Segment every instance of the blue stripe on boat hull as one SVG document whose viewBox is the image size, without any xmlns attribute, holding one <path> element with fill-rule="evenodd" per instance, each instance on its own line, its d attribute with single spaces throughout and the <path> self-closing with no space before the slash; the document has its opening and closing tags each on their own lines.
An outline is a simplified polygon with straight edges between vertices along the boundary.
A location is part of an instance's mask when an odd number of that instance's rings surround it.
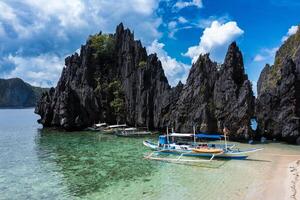
<svg viewBox="0 0 300 200">
<path fill-rule="evenodd" d="M 215 158 L 230 159 L 242 160 L 247 158 L 249 156 L 244 155 L 238 156 L 222 155 L 223 154 L 219 155 L 215 155 Z M 208 157 L 208 158 L 212 157 L 212 154 L 198 154 L 188 153 L 184 153 L 184 156 L 195 157 Z M 175 152 L 169 151 L 171 152 L 157 152 L 160 154 L 165 154 L 180 155 L 183 153 L 179 152 Z"/>
</svg>

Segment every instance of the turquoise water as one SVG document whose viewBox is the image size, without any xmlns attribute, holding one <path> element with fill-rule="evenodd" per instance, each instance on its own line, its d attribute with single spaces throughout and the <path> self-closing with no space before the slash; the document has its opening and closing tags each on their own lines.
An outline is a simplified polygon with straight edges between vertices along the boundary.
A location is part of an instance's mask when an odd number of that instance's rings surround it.
<svg viewBox="0 0 300 200">
<path fill-rule="evenodd" d="M 242 199 L 254 190 L 259 191 L 264 182 L 264 178 L 269 170 L 276 164 L 276 156 L 271 156 L 270 153 L 293 154 L 299 154 L 300 147 L 280 144 L 255 145 L 255 147 L 265 147 L 264 153 L 254 154 L 249 161 L 215 161 L 211 163 L 199 164 L 176 164 L 145 160 L 142 155 L 150 151 L 142 145 L 143 138 L 121 138 L 111 135 L 89 132 L 82 132 L 68 133 L 41 129 L 41 126 L 36 123 L 38 116 L 33 114 L 33 109 L 11 110 L 0 110 L 0 199 L 150 199 Z M 243 147 L 254 147 L 246 144 L 238 144 Z"/>
</svg>

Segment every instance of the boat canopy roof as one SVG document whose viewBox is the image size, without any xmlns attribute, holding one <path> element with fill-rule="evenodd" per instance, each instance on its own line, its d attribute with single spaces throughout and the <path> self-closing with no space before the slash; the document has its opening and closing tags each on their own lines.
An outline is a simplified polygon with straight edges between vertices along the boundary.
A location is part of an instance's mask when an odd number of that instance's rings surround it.
<svg viewBox="0 0 300 200">
<path fill-rule="evenodd" d="M 107 127 L 109 128 L 113 128 L 126 127 L 128 125 L 124 124 L 120 124 L 122 125 L 111 125 Z"/>
<path fill-rule="evenodd" d="M 168 136 L 173 137 L 193 137 L 193 134 L 187 133 L 172 133 Z"/>
<path fill-rule="evenodd" d="M 138 128 L 131 127 L 130 128 L 126 128 L 123 130 L 128 131 L 136 131 L 137 129 Z"/>
<path fill-rule="evenodd" d="M 224 136 L 219 134 L 213 134 L 199 133 L 200 134 L 196 134 L 196 138 L 203 139 L 220 139 L 224 138 Z"/>
<path fill-rule="evenodd" d="M 97 127 L 100 127 L 108 125 L 105 123 L 99 123 L 94 125 Z"/>
</svg>

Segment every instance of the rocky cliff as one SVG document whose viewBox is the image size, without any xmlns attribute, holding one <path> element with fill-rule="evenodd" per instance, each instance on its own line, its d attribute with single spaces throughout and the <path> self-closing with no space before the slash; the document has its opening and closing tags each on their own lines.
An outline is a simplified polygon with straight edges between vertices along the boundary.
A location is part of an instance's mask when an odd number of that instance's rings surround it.
<svg viewBox="0 0 300 200">
<path fill-rule="evenodd" d="M 140 41 L 134 40 L 134 35 L 128 29 L 124 29 L 123 24 L 120 24 L 116 29 L 116 33 L 109 35 L 100 33 L 90 37 L 85 45 L 81 47 L 80 56 L 76 53 L 65 60 L 65 67 L 56 88 L 52 88 L 49 93 L 43 95 L 35 112 L 41 116 L 40 122 L 45 126 L 49 126 L 62 127 L 69 130 L 80 129 L 91 125 L 96 122 L 102 121 L 110 124 L 114 124 L 118 122 L 127 124 L 133 126 L 146 126 L 152 129 L 162 126 L 160 125 L 161 102 L 165 101 L 171 89 L 165 76 L 160 62 L 155 54 L 147 55 L 146 49 L 142 46 Z"/>
<path fill-rule="evenodd" d="M 204 55 L 200 55 L 196 63 L 192 66 L 186 83 L 183 87 L 177 101 L 170 111 L 168 116 L 169 126 L 175 127 L 176 130 L 187 131 L 191 131 L 191 126 L 196 126 L 197 130 L 205 132 L 221 132 L 225 125 L 231 132 L 231 138 L 239 139 L 243 139 L 252 137 L 252 132 L 250 128 L 250 120 L 254 114 L 254 98 L 250 82 L 245 74 L 242 55 L 236 43 L 232 43 L 229 48 L 223 65 L 217 65 L 217 63 L 211 61 L 208 54 Z"/>
<path fill-rule="evenodd" d="M 145 126 L 151 129 L 163 129 L 167 126 L 174 127 L 176 131 L 192 131 L 192 127 L 196 126 L 198 130 L 212 132 L 220 131 L 225 125 L 229 128 L 233 137 L 240 139 L 251 136 L 249 125 L 254 112 L 254 99 L 249 80 L 245 74 L 242 55 L 235 43 L 230 44 L 223 66 L 210 60 L 209 55 L 200 55 L 197 61 L 192 67 L 185 85 L 180 82 L 176 87 L 170 88 L 160 62 L 155 54 L 148 55 L 140 41 L 134 40 L 134 35 L 121 24 L 117 28 L 115 34 L 108 35 L 100 33 L 90 37 L 85 45 L 81 47 L 80 55 L 76 54 L 66 58 L 65 65 L 60 79 L 56 87 L 43 95 L 35 111 L 42 117 L 39 122 L 46 126 L 62 127 L 69 130 L 79 129 L 89 126 L 98 121 L 106 122 L 111 124 L 119 122 L 134 126 Z"/>
<path fill-rule="evenodd" d="M 31 86 L 31 85 L 18 78 L 13 78 L 9 79 L 0 79 L 0 107 L 4 108 L 6 107 L 13 108 L 32 107 L 36 106 L 36 104 L 38 100 L 41 96 L 43 92 L 47 91 L 47 89 L 38 87 Z"/>
<path fill-rule="evenodd" d="M 297 33 L 289 38 L 278 50 L 275 57 L 275 61 L 274 66 L 266 65 L 259 78 L 258 85 L 258 96 L 256 106 L 256 114 L 258 121 L 260 133 L 264 136 L 270 138 L 274 138 L 287 141 L 292 143 L 296 142 L 300 145 L 300 69 L 300 28 Z"/>
</svg>

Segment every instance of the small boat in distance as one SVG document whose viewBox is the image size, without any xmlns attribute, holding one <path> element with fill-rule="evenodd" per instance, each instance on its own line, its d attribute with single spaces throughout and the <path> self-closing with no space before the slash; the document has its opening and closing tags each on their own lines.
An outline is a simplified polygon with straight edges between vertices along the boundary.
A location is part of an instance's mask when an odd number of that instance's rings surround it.
<svg viewBox="0 0 300 200">
<path fill-rule="evenodd" d="M 113 133 L 118 130 L 121 130 L 127 127 L 127 125 L 125 124 L 122 124 L 118 125 L 112 125 L 108 126 L 102 130 L 103 132 L 108 133 Z"/>
<path fill-rule="evenodd" d="M 115 132 L 117 136 L 126 137 L 137 137 L 141 136 L 150 135 L 153 133 L 149 131 L 143 130 L 137 129 L 139 128 L 129 127 L 131 128 L 126 128 L 115 131 Z"/>
<path fill-rule="evenodd" d="M 107 125 L 106 123 L 97 123 L 99 124 L 95 124 L 95 127 L 99 128 L 104 127 L 108 126 Z"/>
<path fill-rule="evenodd" d="M 100 131 L 104 129 L 107 125 L 106 123 L 97 123 L 99 124 L 95 124 L 91 127 L 86 128 L 85 130 L 90 131 Z"/>
</svg>

